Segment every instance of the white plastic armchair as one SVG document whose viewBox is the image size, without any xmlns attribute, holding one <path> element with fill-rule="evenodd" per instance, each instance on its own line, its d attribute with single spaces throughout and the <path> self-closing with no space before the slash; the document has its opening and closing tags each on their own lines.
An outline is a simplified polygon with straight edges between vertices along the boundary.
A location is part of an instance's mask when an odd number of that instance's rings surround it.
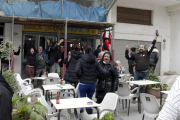
<svg viewBox="0 0 180 120">
<path fill-rule="evenodd" d="M 21 83 L 22 82 L 27 81 L 30 85 L 31 83 L 31 79 L 30 78 L 22 79 L 20 75 L 21 74 L 16 73 L 14 74 L 17 81 Z"/>
<path fill-rule="evenodd" d="M 131 99 L 135 97 L 139 97 L 139 91 L 138 87 L 135 88 L 131 91 L 129 87 L 129 84 L 128 83 L 120 82 L 119 83 L 118 89 L 117 93 L 119 97 L 119 100 L 129 100 L 128 115 L 129 116 L 130 102 Z M 136 90 L 137 90 L 135 94 L 131 94 Z M 124 103 L 122 103 L 123 107 L 124 109 Z"/>
<path fill-rule="evenodd" d="M 53 77 L 58 78 L 59 83 L 60 82 L 60 78 L 58 74 L 59 73 L 48 73 L 48 77 Z"/>
<path fill-rule="evenodd" d="M 117 105 L 118 95 L 114 93 L 107 93 L 104 98 L 101 104 L 100 103 L 100 107 L 98 107 L 100 117 L 101 119 L 104 115 L 105 114 L 108 112 L 114 113 Z M 86 110 L 84 109 L 82 113 L 81 114 L 81 120 L 92 120 L 93 118 L 97 118 L 97 114 L 87 114 Z"/>
<path fill-rule="evenodd" d="M 75 98 L 79 97 L 78 96 L 79 84 L 79 82 L 76 87 L 74 92 L 75 92 Z M 74 93 L 72 92 L 71 91 L 69 92 L 61 91 L 61 94 L 65 95 L 63 94 L 69 94 L 73 96 L 74 99 Z M 65 97 L 65 99 L 72 98 L 70 97 Z M 63 97 L 63 96 L 62 95 L 62 97 Z"/>
</svg>

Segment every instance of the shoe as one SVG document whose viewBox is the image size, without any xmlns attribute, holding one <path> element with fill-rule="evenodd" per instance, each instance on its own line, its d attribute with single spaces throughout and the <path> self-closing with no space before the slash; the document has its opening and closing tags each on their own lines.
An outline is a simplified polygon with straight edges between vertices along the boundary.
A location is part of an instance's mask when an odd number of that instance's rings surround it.
<svg viewBox="0 0 180 120">
<path fill-rule="evenodd" d="M 132 104 L 136 104 L 136 100 L 133 99 L 132 102 Z"/>
</svg>

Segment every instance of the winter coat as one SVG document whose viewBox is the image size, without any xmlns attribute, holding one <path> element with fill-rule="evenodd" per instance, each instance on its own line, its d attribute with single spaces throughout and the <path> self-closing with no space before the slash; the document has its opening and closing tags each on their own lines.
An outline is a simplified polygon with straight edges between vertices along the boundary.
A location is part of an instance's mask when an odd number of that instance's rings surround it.
<svg viewBox="0 0 180 120">
<path fill-rule="evenodd" d="M 154 67 L 157 63 L 159 58 L 159 53 L 158 49 L 153 49 L 153 50 L 150 57 L 150 65 L 154 65 Z"/>
<path fill-rule="evenodd" d="M 153 51 L 156 41 L 157 40 L 153 40 L 153 41 L 149 48 L 147 48 L 149 49 L 142 52 L 134 53 L 130 55 L 129 56 L 129 51 L 127 50 L 125 51 L 125 55 L 126 59 L 130 60 L 134 60 L 136 63 L 135 67 L 136 71 L 147 71 L 149 68 L 149 63 L 151 52 Z"/>
<path fill-rule="evenodd" d="M 2 58 L 1 62 L 3 63 L 1 64 L 9 64 L 9 60 L 6 58 Z M 17 56 L 20 54 L 20 50 L 16 51 L 18 52 L 14 52 L 14 55 L 18 55 Z M 0 54 L 2 54 L 1 52 Z M 10 56 L 10 58 L 11 58 L 11 57 Z"/>
<path fill-rule="evenodd" d="M 71 54 L 71 58 L 69 62 L 68 61 L 68 57 L 64 59 L 64 63 L 65 65 L 66 63 L 67 69 L 65 73 L 64 80 L 69 81 L 67 82 L 78 83 L 78 80 L 75 74 L 75 69 L 77 61 L 80 59 L 81 55 L 82 54 L 78 51 L 72 51 L 70 52 Z"/>
<path fill-rule="evenodd" d="M 48 63 L 49 62 L 48 57 L 46 53 L 46 52 L 43 51 L 41 54 L 37 53 L 36 56 L 36 68 L 39 69 L 44 69 L 46 67 L 46 63 Z"/>
<path fill-rule="evenodd" d="M 95 84 L 97 80 L 96 71 L 96 70 L 100 72 L 99 73 L 102 75 L 103 75 L 107 74 L 105 72 L 101 66 L 93 55 L 91 55 L 91 59 L 89 59 L 88 54 L 84 54 L 86 55 L 82 55 L 80 59 L 78 61 L 76 65 L 75 72 L 76 75 L 79 80 L 80 78 L 80 83 L 87 84 Z"/>
<path fill-rule="evenodd" d="M 60 58 L 61 60 L 61 55 L 59 49 L 58 51 L 58 46 L 54 46 L 52 47 L 48 46 L 47 49 L 49 53 L 49 64 L 52 65 L 56 62 L 57 63 Z"/>
<path fill-rule="evenodd" d="M 102 51 L 100 49 L 96 49 L 93 54 L 95 54 L 93 55 L 97 57 L 95 58 L 98 58 L 98 54 Z"/>
<path fill-rule="evenodd" d="M 27 60 L 26 65 L 30 66 L 34 66 L 35 68 L 36 64 L 36 53 L 31 54 L 30 52 L 27 57 Z"/>
<path fill-rule="evenodd" d="M 136 64 L 134 60 L 128 60 L 128 64 L 131 65 L 135 66 L 135 64 Z M 133 53 L 130 53 L 131 56 Z"/>
<path fill-rule="evenodd" d="M 104 76 L 100 74 L 98 76 L 98 81 L 99 79 L 98 84 L 99 84 L 103 81 L 105 81 L 105 88 L 103 89 L 98 89 L 97 87 L 98 91 L 96 91 L 96 97 L 97 99 L 101 99 L 102 100 L 106 94 L 106 93 L 110 92 L 117 91 L 119 82 L 118 78 L 118 74 L 117 69 L 114 65 L 108 64 L 104 64 L 103 62 L 102 66 L 103 68 L 106 72 L 106 76 Z M 98 85 L 97 86 L 98 88 Z"/>
</svg>

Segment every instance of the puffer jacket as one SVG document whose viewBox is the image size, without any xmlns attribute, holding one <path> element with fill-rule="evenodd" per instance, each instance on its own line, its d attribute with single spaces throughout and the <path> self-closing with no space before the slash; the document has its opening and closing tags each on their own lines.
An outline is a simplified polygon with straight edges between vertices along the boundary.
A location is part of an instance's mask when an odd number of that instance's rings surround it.
<svg viewBox="0 0 180 120">
<path fill-rule="evenodd" d="M 80 78 L 80 83 L 87 84 L 95 84 L 97 80 L 96 70 L 102 75 L 104 76 L 106 73 L 105 69 L 104 71 L 103 69 L 96 59 L 93 55 L 93 53 L 90 58 L 88 56 L 90 55 L 86 54 L 84 55 L 81 56 L 81 57 L 78 61 L 76 65 L 75 72 L 76 75 L 79 80 Z"/>
<path fill-rule="evenodd" d="M 98 84 L 99 84 L 103 81 L 105 81 L 105 89 L 100 90 L 101 89 L 96 88 L 99 90 L 97 92 L 96 90 L 96 97 L 97 99 L 101 99 L 102 100 L 106 94 L 106 93 L 110 92 L 117 91 L 119 82 L 118 78 L 118 74 L 117 69 L 114 65 L 108 64 L 104 64 L 103 62 L 102 66 L 103 68 L 106 72 L 106 76 L 104 76 L 100 74 L 98 76 L 98 80 L 99 78 Z M 98 85 L 97 86 L 98 88 Z"/>
<path fill-rule="evenodd" d="M 66 64 L 67 68 L 67 69 L 65 73 L 64 80 L 69 81 L 67 82 L 78 83 L 78 80 L 75 74 L 75 69 L 77 61 L 80 59 L 81 55 L 82 54 L 78 51 L 71 51 L 71 58 L 69 62 L 68 61 L 68 57 L 64 59 L 63 63 Z"/>
<path fill-rule="evenodd" d="M 158 49 L 153 49 L 153 50 L 150 57 L 150 65 L 156 65 L 158 61 L 159 57 L 159 53 Z"/>
</svg>

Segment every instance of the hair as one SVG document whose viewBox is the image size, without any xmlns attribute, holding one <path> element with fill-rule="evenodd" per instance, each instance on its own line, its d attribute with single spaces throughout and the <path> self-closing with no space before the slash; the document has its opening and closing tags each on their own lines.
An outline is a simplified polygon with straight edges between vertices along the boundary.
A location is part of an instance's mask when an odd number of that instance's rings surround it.
<svg viewBox="0 0 180 120">
<path fill-rule="evenodd" d="M 121 62 L 117 60 L 116 63 L 120 63 L 121 65 Z"/>
<path fill-rule="evenodd" d="M 103 56 L 105 52 L 106 51 L 101 51 L 98 55 L 98 57 Z"/>
<path fill-rule="evenodd" d="M 98 45 L 97 49 L 98 49 L 103 46 L 99 45 Z"/>
<path fill-rule="evenodd" d="M 91 66 L 91 65 L 95 63 L 95 57 L 92 53 L 92 49 L 90 45 L 87 45 L 83 47 L 83 48 L 85 52 L 85 54 L 89 55 L 88 56 L 88 61 L 87 61 L 89 65 L 90 68 Z"/>
<path fill-rule="evenodd" d="M 57 42 L 55 41 L 56 42 L 52 42 L 52 46 L 55 46 Z"/>
<path fill-rule="evenodd" d="M 105 45 L 103 46 L 104 50 L 109 50 L 107 45 Z"/>
<path fill-rule="evenodd" d="M 107 37 L 104 38 L 105 40 L 109 40 L 109 38 Z"/>
<path fill-rule="evenodd" d="M 110 57 L 110 61 L 108 62 L 112 65 L 117 66 L 117 63 L 113 61 L 112 56 L 110 52 L 105 52 L 101 60 L 100 59 L 100 64 L 103 65 L 104 57 L 107 53 Z"/>
</svg>

